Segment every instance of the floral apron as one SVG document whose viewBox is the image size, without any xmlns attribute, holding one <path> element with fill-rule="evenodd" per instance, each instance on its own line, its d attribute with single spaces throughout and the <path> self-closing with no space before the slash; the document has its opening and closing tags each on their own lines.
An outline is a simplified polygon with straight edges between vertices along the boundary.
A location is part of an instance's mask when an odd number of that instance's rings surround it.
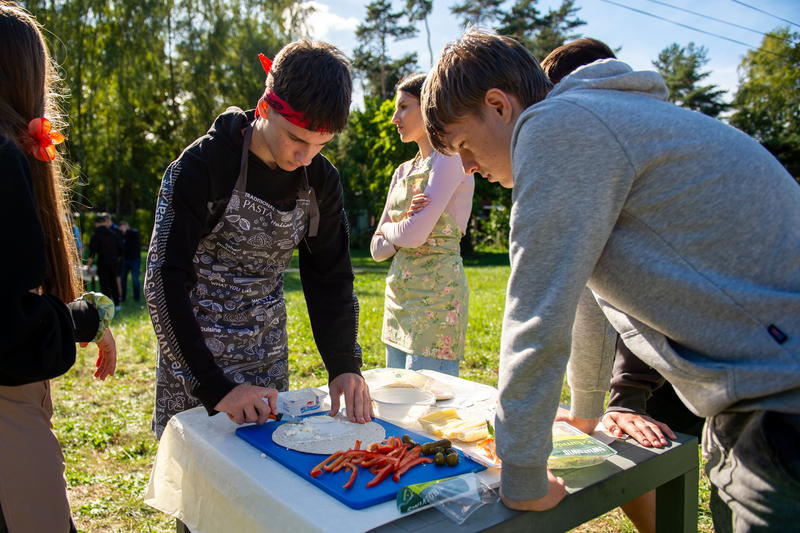
<svg viewBox="0 0 800 533">
<path fill-rule="evenodd" d="M 286 329 L 287 318 L 283 290 L 283 273 L 289 265 L 294 249 L 304 237 L 317 235 L 319 213 L 314 191 L 308 184 L 308 177 L 304 166 L 295 209 L 291 211 L 281 211 L 246 192 L 248 151 L 253 127 L 248 127 L 245 133 L 240 173 L 225 211 L 214 229 L 200 241 L 194 259 L 197 282 L 189 295 L 195 317 L 216 363 L 234 383 L 276 388 L 280 391 L 288 390 L 288 341 Z M 159 438 L 164 427 L 172 416 L 200 404 L 186 386 L 188 369 L 180 362 L 159 353 L 153 428 Z"/>
<path fill-rule="evenodd" d="M 382 341 L 407 353 L 448 360 L 463 360 L 468 317 L 468 288 L 460 252 L 461 231 L 453 217 L 446 209 L 437 222 L 426 242 L 418 248 L 401 248 L 395 255 L 387 276 Z M 408 176 L 399 179 L 389 194 L 388 213 L 392 222 L 399 222 L 405 218 L 413 196 L 426 190 L 431 168 L 431 157 L 421 170 L 412 169 Z"/>
</svg>

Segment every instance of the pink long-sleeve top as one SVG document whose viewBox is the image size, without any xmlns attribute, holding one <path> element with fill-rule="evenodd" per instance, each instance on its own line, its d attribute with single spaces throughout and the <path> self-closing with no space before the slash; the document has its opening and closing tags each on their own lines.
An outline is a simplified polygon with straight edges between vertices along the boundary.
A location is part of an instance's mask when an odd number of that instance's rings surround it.
<svg viewBox="0 0 800 533">
<path fill-rule="evenodd" d="M 431 155 L 431 168 L 428 185 L 425 191 L 430 201 L 426 207 L 414 215 L 399 222 L 392 222 L 385 207 L 376 232 L 371 241 L 371 254 L 374 260 L 383 261 L 393 256 L 396 252 L 395 247 L 416 248 L 424 244 L 445 209 L 453 216 L 463 237 L 470 216 L 474 189 L 474 175 L 464 173 L 459 155 L 445 156 L 435 151 Z M 390 187 L 390 193 L 400 179 L 408 175 L 413 167 L 413 160 L 402 163 L 394 173 Z"/>
</svg>

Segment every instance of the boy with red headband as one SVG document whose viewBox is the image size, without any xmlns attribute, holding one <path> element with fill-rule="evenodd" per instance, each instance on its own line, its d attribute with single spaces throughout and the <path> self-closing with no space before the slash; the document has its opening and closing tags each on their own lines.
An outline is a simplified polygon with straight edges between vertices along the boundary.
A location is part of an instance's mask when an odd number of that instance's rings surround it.
<svg viewBox="0 0 800 533">
<path fill-rule="evenodd" d="M 299 251 L 300 273 L 315 339 L 329 376 L 333 415 L 338 410 L 343 393 L 350 421 L 364 423 L 373 416 L 368 388 L 360 374 L 362 348 L 356 343 L 358 303 L 354 294 L 347 222 L 338 170 L 319 152 L 347 123 L 353 86 L 348 62 L 341 52 L 329 44 L 305 39 L 284 46 L 272 62 L 261 56 L 267 74 L 266 89 L 255 110 L 245 111 L 232 106 L 216 119 L 208 133 L 191 144 L 166 170 L 161 188 L 147 265 L 145 294 L 158 341 L 158 364 L 153 429 L 159 438 L 171 416 L 202 403 L 211 416 L 222 411 L 237 423 L 264 423 L 275 406 L 276 392 L 288 390 L 288 345 L 282 277 L 296 247 Z"/>
</svg>

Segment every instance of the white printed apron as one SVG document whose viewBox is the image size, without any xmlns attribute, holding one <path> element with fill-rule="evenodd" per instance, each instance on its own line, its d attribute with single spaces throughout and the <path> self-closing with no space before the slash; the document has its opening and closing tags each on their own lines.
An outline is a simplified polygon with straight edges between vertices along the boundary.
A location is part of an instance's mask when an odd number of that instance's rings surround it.
<svg viewBox="0 0 800 533">
<path fill-rule="evenodd" d="M 445 209 L 424 244 L 417 248 L 400 248 L 395 255 L 387 276 L 382 341 L 407 353 L 448 360 L 463 360 L 468 317 L 468 288 L 460 252 L 461 232 L 453 216 Z M 398 180 L 388 197 L 388 213 L 392 222 L 404 221 L 414 195 L 424 192 L 428 185 L 432 157 L 421 170 L 412 170 L 409 175 Z"/>
<path fill-rule="evenodd" d="M 199 243 L 194 259 L 197 283 L 189 294 L 195 317 L 216 363 L 234 383 L 276 388 L 279 392 L 288 390 L 288 341 L 286 329 L 287 318 L 283 290 L 283 273 L 289 265 L 293 251 L 305 236 L 316 236 L 319 219 L 319 213 L 314 192 L 309 186 L 304 166 L 295 209 L 291 211 L 282 211 L 246 192 L 248 151 L 253 126 L 245 131 L 240 172 L 230 200 L 219 222 Z M 153 428 L 159 438 L 168 420 L 176 414 L 199 405 L 199 400 L 186 387 L 188 369 L 180 362 L 160 353 L 157 375 Z"/>
</svg>

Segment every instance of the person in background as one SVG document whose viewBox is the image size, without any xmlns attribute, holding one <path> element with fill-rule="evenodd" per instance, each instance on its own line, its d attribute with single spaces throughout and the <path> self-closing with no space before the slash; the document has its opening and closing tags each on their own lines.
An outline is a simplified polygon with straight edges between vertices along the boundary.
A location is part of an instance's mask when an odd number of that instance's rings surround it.
<svg viewBox="0 0 800 533">
<path fill-rule="evenodd" d="M 13 533 L 76 532 L 71 516 L 64 473 L 64 457 L 51 424 L 53 410 L 49 380 L 66 373 L 76 361 L 76 343 L 96 342 L 100 350 L 94 375 L 100 381 L 115 373 L 116 348 L 109 324 L 114 314 L 113 303 L 101 294 L 89 293 L 78 296 L 83 291 L 74 266 L 80 262 L 73 238 L 67 199 L 67 184 L 61 173 L 62 158 L 54 146 L 64 139 L 56 130 L 63 127 L 56 103 L 57 66 L 50 58 L 38 24 L 30 14 L 12 2 L 0 1 L 0 164 L 5 195 L 10 199 L 0 212 L 0 222 L 7 231 L 3 240 L 19 259 L 0 262 L 0 322 L 4 327 L 0 345 L 0 531 Z"/>
<path fill-rule="evenodd" d="M 130 273 L 132 280 L 133 298 L 135 302 L 140 302 L 140 283 L 139 279 L 141 259 L 141 244 L 139 231 L 130 227 L 129 223 L 125 221 L 121 221 L 119 227 L 122 233 L 123 246 L 121 280 L 121 301 L 125 302 L 127 294 L 127 282 L 128 274 Z"/>
<path fill-rule="evenodd" d="M 662 77 L 654 71 L 636 72 L 617 59 L 598 61 L 565 78 L 554 87 L 530 52 L 512 38 L 472 29 L 446 48 L 428 78 L 421 102 L 425 126 L 434 148 L 461 155 L 465 168 L 513 190 L 510 239 L 511 268 L 501 342 L 496 437 L 498 456 L 503 460 L 501 498 L 512 509 L 541 511 L 555 507 L 565 496 L 564 480 L 555 477 L 545 466 L 552 447 L 552 423 L 557 413 L 565 368 L 572 395 L 571 411 L 563 420 L 584 431 L 592 431 L 600 420 L 614 360 L 615 346 L 607 341 L 609 323 L 633 353 L 671 382 L 690 411 L 706 419 L 702 444 L 711 490 L 711 508 L 716 532 L 791 531 L 800 523 L 800 318 L 800 187 L 777 159 L 755 140 L 720 121 L 666 102 L 669 93 Z"/>
<path fill-rule="evenodd" d="M 104 225 L 111 230 L 122 244 L 123 240 L 123 235 L 121 229 L 113 222 L 113 218 L 111 214 L 106 212 L 99 214 L 104 217 L 105 220 Z M 122 295 L 121 271 L 122 269 L 122 256 L 120 253 L 116 271 L 116 281 L 118 294 Z"/>
<path fill-rule="evenodd" d="M 459 372 L 459 362 L 463 360 L 468 319 L 468 304 L 469 292 L 460 251 L 460 243 L 470 217 L 475 176 L 463 172 L 459 155 L 450 157 L 433 150 L 423 128 L 420 107 L 420 94 L 425 78 L 425 74 L 415 74 L 400 80 L 396 91 L 395 112 L 392 119 L 403 142 L 415 142 L 420 149 L 415 158 L 400 165 L 393 175 L 385 208 L 371 242 L 371 255 L 378 262 L 394 257 L 387 278 L 382 338 L 386 346 L 386 366 L 390 368 L 429 369 L 457 376 Z"/>
<path fill-rule="evenodd" d="M 362 353 L 357 341 L 358 315 L 342 186 L 337 170 L 319 151 L 345 128 L 350 111 L 352 80 L 347 60 L 340 50 L 326 43 L 303 39 L 286 45 L 272 62 L 263 55 L 259 57 L 267 74 L 265 90 L 254 111 L 230 107 L 216 119 L 208 133 L 187 147 L 165 172 L 157 204 L 158 213 L 148 255 L 145 296 L 158 341 L 158 363 L 155 406 L 152 427 L 159 439 L 171 416 L 202 404 L 210 416 L 222 411 L 236 423 L 264 423 L 275 406 L 276 392 L 289 389 L 287 313 L 283 290 L 283 274 L 297 248 L 300 275 L 314 337 L 328 374 L 332 416 L 338 412 L 343 394 L 350 422 L 369 422 L 373 412 L 367 384 L 361 375 Z"/>
<path fill-rule="evenodd" d="M 95 218 L 95 229 L 89 244 L 89 256 L 87 262 L 87 267 L 91 268 L 96 258 L 96 269 L 101 291 L 112 300 L 117 311 L 121 310 L 119 288 L 116 279 L 117 269 L 123 249 L 121 240 L 117 236 L 107 225 L 107 218 L 98 214 Z"/>
<path fill-rule="evenodd" d="M 660 448 L 667 445 L 666 438 L 676 439 L 673 430 L 700 437 L 704 420 L 691 412 L 680 400 L 671 384 L 666 383 L 660 373 L 636 357 L 615 332 L 609 342 L 615 342 L 616 352 L 611 381 L 611 392 L 603 419 L 604 424 L 608 430 L 618 437 L 628 434 L 644 446 Z M 557 48 L 542 61 L 541 67 L 554 85 L 581 67 L 605 59 L 616 59 L 614 52 L 604 42 L 591 38 L 582 38 Z M 641 533 L 655 532 L 655 491 L 651 491 L 620 507 Z"/>
<path fill-rule="evenodd" d="M 82 256 L 83 244 L 81 234 L 79 227 L 75 220 L 77 218 L 77 215 L 68 215 L 68 219 L 72 228 L 73 232 L 73 236 L 78 254 Z"/>
</svg>

